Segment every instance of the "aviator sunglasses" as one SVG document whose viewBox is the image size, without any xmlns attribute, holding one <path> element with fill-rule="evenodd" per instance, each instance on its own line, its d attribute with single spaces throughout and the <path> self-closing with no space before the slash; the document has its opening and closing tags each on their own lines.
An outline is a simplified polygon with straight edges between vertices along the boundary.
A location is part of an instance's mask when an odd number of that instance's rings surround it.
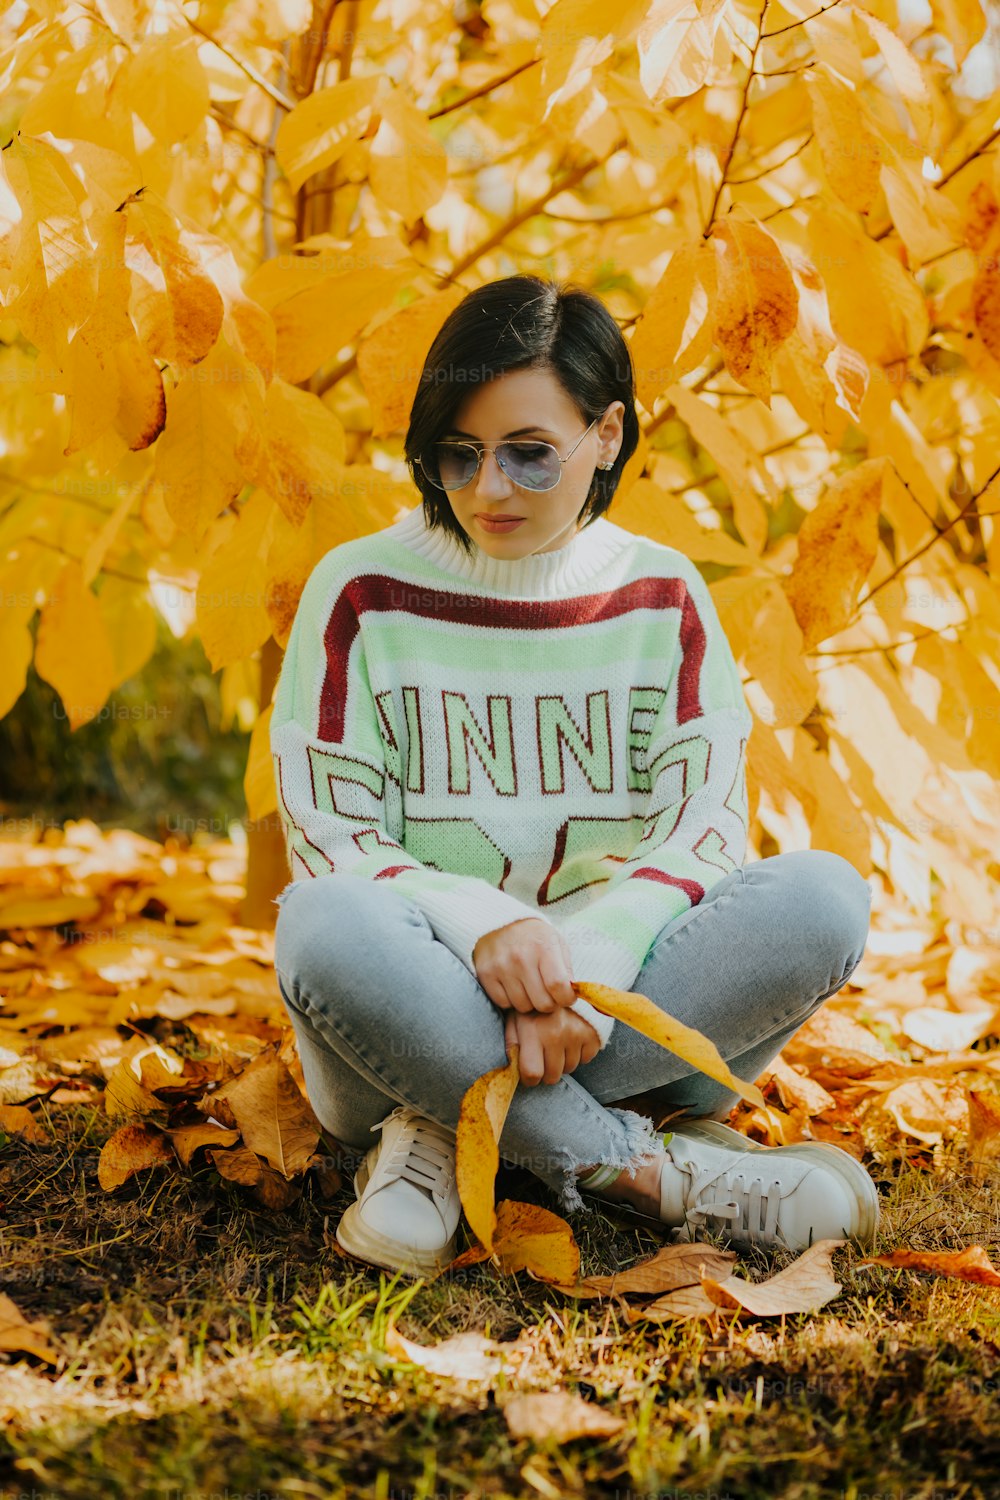
<svg viewBox="0 0 1000 1500">
<path fill-rule="evenodd" d="M 490 451 L 486 446 L 458 440 L 442 440 L 432 445 L 427 456 L 421 455 L 418 460 L 421 469 L 431 484 L 446 491 L 461 489 L 471 483 L 478 473 L 486 452 L 494 451 L 500 469 L 516 486 L 533 491 L 546 491 L 556 486 L 562 476 L 562 468 L 599 418 L 595 418 L 563 459 L 552 444 L 539 440 L 508 440 L 498 444 Z"/>
</svg>

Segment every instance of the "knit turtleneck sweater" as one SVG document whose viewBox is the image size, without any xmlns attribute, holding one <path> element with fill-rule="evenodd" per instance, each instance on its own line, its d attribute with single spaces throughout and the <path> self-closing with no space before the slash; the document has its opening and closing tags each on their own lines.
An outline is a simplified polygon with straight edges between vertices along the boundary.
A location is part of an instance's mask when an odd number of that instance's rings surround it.
<svg viewBox="0 0 1000 1500">
<path fill-rule="evenodd" d="M 526 917 L 544 918 L 562 933 L 570 949 L 573 979 L 630 990 L 660 932 L 745 859 L 748 821 L 744 753 L 752 722 L 737 667 L 705 582 L 685 554 L 598 518 L 559 549 L 512 559 L 493 558 L 476 545 L 470 557 L 446 531 L 428 528 L 422 504 L 380 531 L 336 546 L 313 568 L 299 601 L 274 698 L 269 740 L 293 880 L 346 871 L 390 884 L 423 910 L 436 936 L 475 974 L 472 954 L 479 937 Z M 571 1007 L 589 1020 L 606 1046 L 614 1021 L 580 998 Z"/>
</svg>

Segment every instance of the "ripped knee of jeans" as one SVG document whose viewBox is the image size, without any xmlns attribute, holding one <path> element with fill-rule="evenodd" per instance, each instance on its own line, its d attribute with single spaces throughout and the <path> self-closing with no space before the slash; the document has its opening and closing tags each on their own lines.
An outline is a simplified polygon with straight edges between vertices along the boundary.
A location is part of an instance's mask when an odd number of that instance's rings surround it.
<svg viewBox="0 0 1000 1500">
<path fill-rule="evenodd" d="M 652 1160 L 662 1149 L 660 1135 L 652 1119 L 638 1112 L 613 1106 L 605 1106 L 608 1112 L 620 1119 L 625 1127 L 625 1141 L 622 1149 L 603 1152 L 601 1158 L 602 1164 L 627 1170 L 633 1178 L 638 1168 Z M 560 1183 L 554 1188 L 566 1212 L 591 1212 L 592 1208 L 580 1193 L 578 1185 L 578 1174 L 580 1166 L 589 1165 L 585 1154 L 584 1159 L 576 1159 L 560 1168 Z M 575 1158 L 577 1153 L 567 1153 Z"/>
</svg>

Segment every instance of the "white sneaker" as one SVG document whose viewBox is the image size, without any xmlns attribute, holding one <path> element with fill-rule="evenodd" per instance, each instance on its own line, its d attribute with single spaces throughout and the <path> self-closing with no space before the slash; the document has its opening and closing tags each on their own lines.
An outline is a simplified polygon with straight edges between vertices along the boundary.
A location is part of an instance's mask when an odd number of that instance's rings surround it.
<svg viewBox="0 0 1000 1500">
<path fill-rule="evenodd" d="M 376 1265 L 417 1275 L 439 1271 L 455 1258 L 461 1206 L 455 1179 L 455 1132 L 405 1106 L 398 1106 L 371 1130 L 382 1129 L 379 1143 L 370 1149 L 353 1177 L 357 1200 L 344 1211 L 336 1230 L 336 1240 L 349 1253 Z"/>
<path fill-rule="evenodd" d="M 828 1142 L 804 1142 L 782 1147 L 765 1147 L 716 1120 L 683 1120 L 676 1125 L 664 1146 L 666 1157 L 660 1176 L 661 1220 L 682 1226 L 678 1239 L 691 1242 L 695 1231 L 703 1226 L 736 1243 L 771 1249 L 804 1250 L 821 1238 L 847 1238 L 864 1247 L 873 1242 L 880 1218 L 878 1192 L 870 1175 L 850 1153 Z"/>
</svg>

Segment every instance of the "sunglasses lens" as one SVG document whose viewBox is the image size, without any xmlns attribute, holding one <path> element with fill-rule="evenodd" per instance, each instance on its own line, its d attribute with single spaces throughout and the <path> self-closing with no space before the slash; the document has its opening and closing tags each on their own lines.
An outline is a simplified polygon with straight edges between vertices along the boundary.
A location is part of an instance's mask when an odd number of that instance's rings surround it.
<svg viewBox="0 0 1000 1500">
<path fill-rule="evenodd" d="M 514 483 L 524 488 L 538 491 L 550 489 L 559 481 L 561 465 L 557 450 L 551 444 L 508 442 L 500 445 L 498 449 L 498 462 Z"/>
<path fill-rule="evenodd" d="M 560 479 L 561 465 L 557 450 L 551 444 L 536 442 L 504 442 L 497 446 L 497 460 L 504 472 L 517 486 L 534 491 L 542 491 L 552 488 Z M 472 446 L 452 443 L 437 443 L 419 463 L 432 484 L 449 491 L 463 488 L 475 478 L 479 467 L 479 451 Z"/>
<path fill-rule="evenodd" d="M 430 482 L 437 487 L 450 491 L 464 487 L 475 476 L 477 461 L 475 450 L 444 444 L 435 444 L 419 458 L 420 467 Z"/>
</svg>

